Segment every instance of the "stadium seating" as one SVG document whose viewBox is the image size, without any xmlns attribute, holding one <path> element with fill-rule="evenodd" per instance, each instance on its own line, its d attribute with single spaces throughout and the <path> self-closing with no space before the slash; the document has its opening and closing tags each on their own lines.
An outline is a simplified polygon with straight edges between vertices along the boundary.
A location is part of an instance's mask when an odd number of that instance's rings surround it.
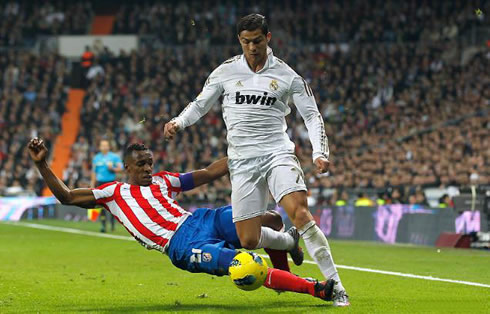
<svg viewBox="0 0 490 314">
<path fill-rule="evenodd" d="M 0 195 L 17 194 L 40 194 L 43 184 L 29 158 L 25 146 L 30 138 L 34 136 L 39 136 L 45 139 L 48 149 L 52 147 L 53 140 L 59 132 L 61 116 L 65 109 L 67 81 L 67 74 L 66 60 L 54 54 L 40 57 L 27 52 L 16 51 L 0 53 L 0 123 Z"/>
<path fill-rule="evenodd" d="M 330 144 L 332 165 L 329 176 L 319 176 L 314 173 L 307 133 L 301 118 L 295 110 L 287 117 L 290 136 L 297 145 L 297 152 L 314 196 L 321 196 L 324 189 L 367 188 L 382 190 L 392 186 L 401 191 L 398 202 L 408 203 L 415 200 L 421 188 L 455 186 L 487 182 L 490 178 L 488 98 L 488 51 L 480 51 L 463 63 L 458 38 L 463 37 L 470 28 L 481 23 L 475 14 L 473 5 L 465 1 L 408 3 L 372 1 L 365 5 L 348 2 L 324 4 L 320 1 L 268 1 L 266 8 L 260 8 L 269 19 L 273 38 L 271 45 L 276 55 L 287 62 L 310 83 L 325 121 Z M 153 1 L 142 3 L 125 1 L 117 13 L 113 30 L 117 34 L 136 34 L 148 36 L 153 44 L 119 57 L 106 54 L 98 56 L 104 73 L 91 81 L 87 90 L 81 115 L 81 130 L 63 179 L 71 186 L 88 186 L 91 162 L 101 138 L 109 138 L 118 152 L 130 142 L 139 140 L 148 143 L 155 152 L 155 168 L 183 172 L 201 167 L 226 154 L 226 133 L 218 103 L 200 122 L 181 133 L 173 142 L 163 142 L 162 124 L 180 112 L 199 92 L 210 71 L 231 56 L 241 53 L 233 31 L 238 17 L 260 9 L 225 0 L 214 6 L 210 1 L 180 1 L 178 5 Z M 192 193 L 188 200 L 229 201 L 230 182 L 225 179 Z M 89 19 L 92 14 L 88 5 L 75 7 Z M 12 172 L 12 163 L 1 162 L 1 173 Z M 11 141 L 4 141 L 0 149 L 10 151 Z M 319 202 L 329 201 L 320 197 Z"/>
<path fill-rule="evenodd" d="M 79 34 L 86 34 L 92 18 L 93 14 L 90 1 L 71 2 L 67 1 L 37 1 L 24 0 L 20 1 L 3 1 L 0 4 L 0 12 L 3 13 L 0 23 L 0 47 L 6 47 L 30 45 L 34 44 L 37 36 L 44 35 Z"/>
</svg>

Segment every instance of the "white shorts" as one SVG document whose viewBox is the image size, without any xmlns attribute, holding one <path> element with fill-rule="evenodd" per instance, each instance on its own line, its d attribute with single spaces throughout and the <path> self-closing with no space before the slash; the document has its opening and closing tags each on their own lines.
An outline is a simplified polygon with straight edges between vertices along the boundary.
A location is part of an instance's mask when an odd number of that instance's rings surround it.
<svg viewBox="0 0 490 314">
<path fill-rule="evenodd" d="M 231 196 L 233 215 L 233 222 L 241 221 L 263 215 L 266 212 L 269 200 L 269 189 L 277 204 L 281 200 L 283 196 L 295 191 L 307 191 L 304 179 L 304 175 L 299 162 L 294 153 L 271 154 L 259 157 L 246 159 L 234 159 L 228 160 L 228 165 L 231 179 L 232 189 L 232 196 Z"/>
</svg>

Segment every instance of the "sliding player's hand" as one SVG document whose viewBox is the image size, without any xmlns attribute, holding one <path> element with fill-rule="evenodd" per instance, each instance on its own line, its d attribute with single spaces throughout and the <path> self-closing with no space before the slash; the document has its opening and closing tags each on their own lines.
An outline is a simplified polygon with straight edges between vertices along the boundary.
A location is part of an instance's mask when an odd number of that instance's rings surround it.
<svg viewBox="0 0 490 314">
<path fill-rule="evenodd" d="M 165 139 L 170 140 L 172 140 L 175 135 L 179 130 L 179 128 L 176 122 L 175 121 L 171 121 L 167 123 L 166 123 L 164 127 L 164 135 Z"/>
<path fill-rule="evenodd" d="M 324 157 L 318 157 L 314 162 L 316 166 L 318 174 L 319 173 L 325 173 L 328 171 L 330 162 Z"/>
<path fill-rule="evenodd" d="M 34 162 L 40 162 L 44 161 L 47 155 L 48 150 L 46 146 L 45 145 L 43 140 L 38 138 L 33 138 L 35 139 L 31 139 L 28 145 L 28 150 L 31 157 Z"/>
</svg>

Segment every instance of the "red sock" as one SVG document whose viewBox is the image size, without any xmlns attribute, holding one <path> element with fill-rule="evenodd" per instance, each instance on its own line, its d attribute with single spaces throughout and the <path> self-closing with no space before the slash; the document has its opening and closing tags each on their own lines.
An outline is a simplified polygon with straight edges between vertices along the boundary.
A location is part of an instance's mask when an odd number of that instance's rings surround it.
<svg viewBox="0 0 490 314">
<path fill-rule="evenodd" d="M 265 248 L 266 253 L 270 256 L 270 259 L 274 267 L 274 268 L 290 272 L 290 270 L 287 257 L 287 252 L 283 250 L 278 250 Z"/>
<path fill-rule="evenodd" d="M 316 283 L 308 281 L 289 272 L 273 268 L 269 268 L 268 272 L 264 286 L 271 289 L 285 291 L 289 291 L 308 294 L 315 296 L 315 292 L 314 287 Z"/>
</svg>

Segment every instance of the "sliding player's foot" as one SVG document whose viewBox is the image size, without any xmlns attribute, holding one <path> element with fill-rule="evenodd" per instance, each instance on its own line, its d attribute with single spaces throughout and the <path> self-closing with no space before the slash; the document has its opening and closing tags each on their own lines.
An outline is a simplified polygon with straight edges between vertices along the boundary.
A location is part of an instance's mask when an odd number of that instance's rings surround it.
<svg viewBox="0 0 490 314">
<path fill-rule="evenodd" d="M 335 280 L 331 279 L 328 279 L 330 280 L 319 282 L 318 280 L 314 280 L 316 281 L 314 289 L 315 289 L 315 297 L 317 297 L 325 301 L 332 301 L 333 297 L 333 288 L 335 284 Z M 307 280 L 311 281 L 312 280 L 308 278 Z"/>
<path fill-rule="evenodd" d="M 298 266 L 302 264 L 304 259 L 304 254 L 301 247 L 300 248 L 299 243 L 300 235 L 298 231 L 295 227 L 291 227 L 287 232 L 288 233 L 292 236 L 295 241 L 295 245 L 294 245 L 293 249 L 290 250 L 289 253 L 294 263 L 294 264 Z"/>
<path fill-rule="evenodd" d="M 336 291 L 334 292 L 333 301 L 333 306 L 338 307 L 345 307 L 350 305 L 349 299 L 347 294 L 345 290 L 339 290 L 341 291 Z"/>
</svg>

